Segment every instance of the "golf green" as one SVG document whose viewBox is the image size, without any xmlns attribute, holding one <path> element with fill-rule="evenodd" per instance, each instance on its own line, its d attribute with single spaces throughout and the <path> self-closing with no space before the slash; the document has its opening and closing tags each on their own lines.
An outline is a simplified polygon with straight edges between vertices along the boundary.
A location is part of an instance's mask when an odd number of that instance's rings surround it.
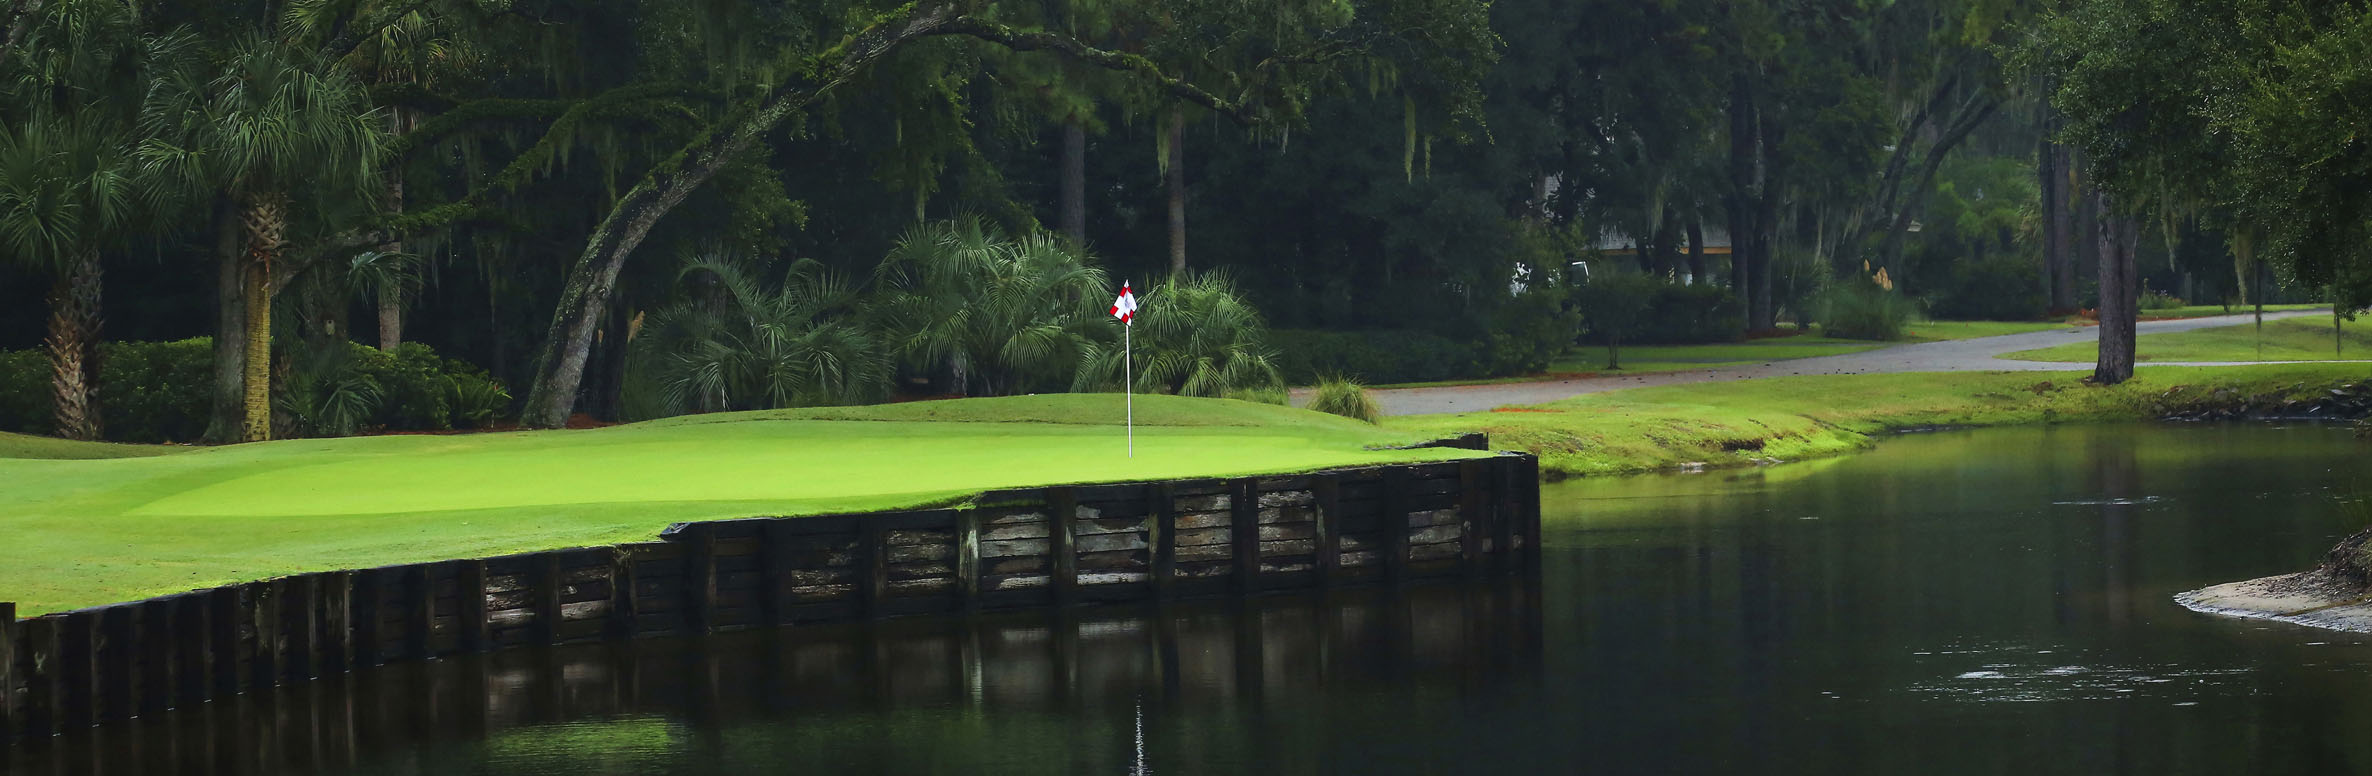
<svg viewBox="0 0 2372 776">
<path fill-rule="evenodd" d="M 791 516 L 956 503 L 982 490 L 1057 484 L 1244 475 L 1475 455 L 1462 450 L 1371 450 L 1412 437 L 1317 413 L 1224 400 L 1140 397 L 1134 458 L 1128 454 L 1118 397 L 1086 395 L 969 400 L 860 408 L 702 416 L 596 430 L 294 440 L 114 459 L 0 458 L 0 531 L 9 537 L 0 565 L 0 600 L 16 600 L 29 615 L 286 574 L 650 539 L 671 522 L 762 515 Z"/>
</svg>

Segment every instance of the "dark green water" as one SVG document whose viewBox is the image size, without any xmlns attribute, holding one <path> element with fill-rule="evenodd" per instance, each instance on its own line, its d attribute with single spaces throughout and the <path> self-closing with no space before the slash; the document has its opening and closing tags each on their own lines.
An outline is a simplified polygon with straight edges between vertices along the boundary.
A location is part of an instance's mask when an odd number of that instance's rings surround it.
<svg viewBox="0 0 2372 776">
<path fill-rule="evenodd" d="M 1578 482 L 1548 486 L 1544 567 L 1537 581 L 1261 599 L 1257 602 L 788 631 L 515 653 L 383 669 L 12 752 L 12 773 L 681 774 L 804 773 L 1236 773 L 2372 773 L 2372 638 L 2187 613 L 2168 600 L 2182 589 L 2302 568 L 2349 530 L 2371 521 L 2372 468 L 2347 430 L 2308 426 L 2137 426 L 1937 433 L 1892 439 L 1869 455 L 1752 471 Z"/>
</svg>

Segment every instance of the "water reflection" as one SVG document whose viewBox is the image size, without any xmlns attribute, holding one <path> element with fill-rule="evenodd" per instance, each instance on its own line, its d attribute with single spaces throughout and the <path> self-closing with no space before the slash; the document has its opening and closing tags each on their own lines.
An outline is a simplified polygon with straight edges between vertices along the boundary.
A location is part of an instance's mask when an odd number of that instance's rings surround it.
<svg viewBox="0 0 2372 776">
<path fill-rule="evenodd" d="M 2125 426 L 1940 433 L 1893 439 L 1872 453 L 1805 466 L 1557 484 L 1545 490 L 1543 570 L 1534 582 L 1261 599 L 1248 604 L 884 624 L 509 654 L 397 666 L 11 753 L 22 773 L 354 774 L 1137 773 L 1428 773 L 2372 773 L 2372 638 L 2191 614 L 2169 601 L 2180 590 L 2300 568 L 2360 525 L 2364 448 L 2343 428 L 2247 426 Z"/>
<path fill-rule="evenodd" d="M 26 747 L 12 753 L 10 772 L 183 774 L 730 773 L 773 770 L 792 762 L 875 772 L 978 772 L 984 764 L 1032 772 L 1050 762 L 1115 774 L 1162 747 L 1227 745 L 1256 756 L 1266 731 L 1232 721 L 1294 699 L 1416 689 L 1448 698 L 1481 698 L 1536 678 L 1541 658 L 1539 590 L 1519 579 L 1482 583 L 1270 597 L 1253 601 L 887 622 L 516 652 L 392 666 Z M 1152 736 L 1140 744 L 1135 720 L 1140 713 L 1153 720 Z"/>
</svg>

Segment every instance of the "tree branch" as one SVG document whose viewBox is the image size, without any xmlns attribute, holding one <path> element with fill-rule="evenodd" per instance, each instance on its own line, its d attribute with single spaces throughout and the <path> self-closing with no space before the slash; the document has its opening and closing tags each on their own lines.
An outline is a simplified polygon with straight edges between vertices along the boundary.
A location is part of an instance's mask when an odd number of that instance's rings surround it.
<svg viewBox="0 0 2372 776">
<path fill-rule="evenodd" d="M 325 58 L 333 60 L 344 58 L 358 48 L 364 40 L 393 25 L 403 18 L 426 7 L 431 0 L 417 0 L 379 15 L 366 23 L 357 25 L 349 24 L 350 17 L 343 16 L 331 26 L 332 35 L 322 46 L 321 53 Z"/>
<path fill-rule="evenodd" d="M 936 34 L 960 35 L 996 44 L 1017 51 L 1044 51 L 1053 52 L 1096 67 L 1135 74 L 1145 78 L 1174 96 L 1217 112 L 1243 124 L 1257 123 L 1260 116 L 1242 101 L 1223 98 L 1201 87 L 1164 72 L 1158 64 L 1143 56 L 1096 48 L 1069 36 L 1040 31 L 1024 31 L 972 17 L 958 17 L 944 24 Z"/>
</svg>

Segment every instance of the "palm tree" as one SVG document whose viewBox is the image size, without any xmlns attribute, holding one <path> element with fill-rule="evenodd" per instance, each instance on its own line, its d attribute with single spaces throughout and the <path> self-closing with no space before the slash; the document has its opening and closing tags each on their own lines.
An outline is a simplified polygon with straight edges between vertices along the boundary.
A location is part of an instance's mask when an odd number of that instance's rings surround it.
<svg viewBox="0 0 2372 776">
<path fill-rule="evenodd" d="M 61 3 L 32 31 L 19 55 L 8 63 L 17 75 L 7 86 L 5 105 L 19 110 L 0 116 L 0 259 L 55 275 L 47 344 L 51 362 L 55 431 L 66 438 L 92 440 L 101 436 L 101 412 L 95 400 L 101 330 L 102 252 L 123 242 L 156 192 L 134 155 L 139 97 L 154 69 L 171 66 L 185 39 L 178 36 L 141 36 L 123 3 L 94 1 Z"/>
<path fill-rule="evenodd" d="M 288 265 L 291 221 L 336 199 L 367 202 L 376 197 L 377 166 L 386 143 L 384 121 L 372 108 L 362 84 L 345 68 L 305 49 L 250 35 L 228 50 L 210 77 L 167 78 L 154 92 L 144 119 L 154 136 L 140 149 L 147 166 L 192 191 L 228 191 L 245 248 L 238 267 L 244 304 L 240 442 L 271 438 L 270 367 L 273 295 L 302 267 Z"/>
<path fill-rule="evenodd" d="M 1159 285 L 1143 299 L 1134 323 L 1134 389 L 1188 396 L 1219 397 L 1235 391 L 1280 387 L 1283 383 L 1272 351 L 1263 344 L 1266 329 L 1257 311 L 1237 294 L 1228 278 L 1215 273 L 1182 273 Z M 1108 335 L 1093 346 L 1078 370 L 1074 391 L 1107 390 L 1120 388 L 1125 372 L 1123 345 Z"/>
<path fill-rule="evenodd" d="M 633 368 L 656 377 L 665 388 L 664 400 L 668 414 L 862 403 L 887 397 L 893 367 L 880 342 L 864 325 L 854 289 L 845 281 L 824 273 L 811 261 L 794 262 L 780 286 L 770 289 L 757 279 L 753 265 L 730 258 L 710 257 L 689 262 L 678 278 L 707 280 L 700 297 L 657 311 L 634 340 Z"/>
<path fill-rule="evenodd" d="M 1089 350 L 1103 311 L 1104 273 L 1082 261 L 1058 236 L 1040 233 L 1012 240 L 976 216 L 954 222 L 925 225 L 908 232 L 885 258 L 877 276 L 888 297 L 881 310 L 882 325 L 911 366 L 926 369 L 947 366 L 959 390 L 968 391 L 975 383 L 988 395 L 1019 393 L 1060 384 Z"/>
</svg>

